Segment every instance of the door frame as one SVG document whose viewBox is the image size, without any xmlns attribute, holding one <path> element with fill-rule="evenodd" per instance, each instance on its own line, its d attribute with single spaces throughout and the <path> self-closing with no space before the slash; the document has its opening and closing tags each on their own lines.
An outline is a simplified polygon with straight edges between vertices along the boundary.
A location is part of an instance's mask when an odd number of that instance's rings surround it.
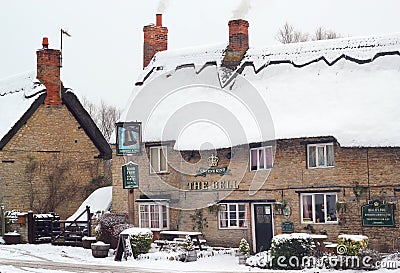
<svg viewBox="0 0 400 273">
<path fill-rule="evenodd" d="M 256 251 L 256 236 L 255 213 L 255 206 L 253 205 L 271 205 L 271 215 L 272 233 L 272 237 L 273 237 L 275 233 L 274 226 L 274 206 L 272 202 L 254 202 L 256 203 L 251 203 L 251 218 L 252 232 L 253 250 L 254 254 Z"/>
</svg>

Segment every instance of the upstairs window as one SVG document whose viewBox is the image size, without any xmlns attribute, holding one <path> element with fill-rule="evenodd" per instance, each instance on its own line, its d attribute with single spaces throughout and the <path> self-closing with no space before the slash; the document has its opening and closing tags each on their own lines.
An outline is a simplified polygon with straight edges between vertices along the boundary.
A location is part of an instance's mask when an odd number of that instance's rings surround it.
<svg viewBox="0 0 400 273">
<path fill-rule="evenodd" d="M 323 144 L 310 144 L 307 146 L 308 152 L 307 150 L 308 160 L 308 168 L 320 168 L 333 167 L 334 165 L 334 148 L 333 143 L 327 143 Z"/>
<path fill-rule="evenodd" d="M 150 173 L 160 173 L 167 172 L 167 147 L 165 146 L 158 146 L 156 147 L 150 147 Z"/>
<path fill-rule="evenodd" d="M 250 170 L 260 170 L 271 169 L 273 165 L 272 146 L 267 146 L 269 147 L 264 147 L 254 148 L 250 150 Z"/>
</svg>

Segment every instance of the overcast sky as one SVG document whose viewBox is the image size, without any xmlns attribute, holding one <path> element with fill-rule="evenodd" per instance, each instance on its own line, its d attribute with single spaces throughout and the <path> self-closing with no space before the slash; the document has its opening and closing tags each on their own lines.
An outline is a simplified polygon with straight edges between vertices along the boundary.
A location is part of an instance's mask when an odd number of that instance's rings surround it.
<svg viewBox="0 0 400 273">
<path fill-rule="evenodd" d="M 60 28 L 65 28 L 73 37 L 64 37 L 62 79 L 65 85 L 72 88 L 75 92 L 97 103 L 103 100 L 110 104 L 123 107 L 142 68 L 143 26 L 155 22 L 155 15 L 161 6 L 165 8 L 163 15 L 163 25 L 169 28 L 169 49 L 198 46 L 204 44 L 220 44 L 228 41 L 228 22 L 241 4 L 250 4 L 250 8 L 243 18 L 249 21 L 250 47 L 265 47 L 278 43 L 275 38 L 277 31 L 286 21 L 305 32 L 313 32 L 319 25 L 345 35 L 356 36 L 375 35 L 400 32 L 400 0 L 248 0 L 171 0 L 167 1 L 151 0 L 116 0 L 112 1 L 94 0 L 18 0 L 10 1 L 0 0 L 0 80 L 22 72 L 36 69 L 36 50 L 41 48 L 42 37 L 48 36 L 51 48 L 60 48 Z"/>
</svg>

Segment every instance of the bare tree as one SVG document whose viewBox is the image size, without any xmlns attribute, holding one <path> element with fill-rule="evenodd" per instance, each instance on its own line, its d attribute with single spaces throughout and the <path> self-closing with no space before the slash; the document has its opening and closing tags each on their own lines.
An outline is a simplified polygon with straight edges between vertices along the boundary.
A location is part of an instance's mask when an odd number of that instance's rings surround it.
<svg viewBox="0 0 400 273">
<path fill-rule="evenodd" d="M 282 43 L 286 44 L 289 43 L 304 42 L 310 40 L 310 36 L 308 33 L 304 33 L 295 29 L 293 25 L 291 25 L 286 22 L 283 27 L 279 30 L 276 36 L 276 39 Z M 332 30 L 327 30 L 322 27 L 318 27 L 312 36 L 311 35 L 311 40 L 320 40 L 333 39 L 342 37 L 342 35 Z"/>
<path fill-rule="evenodd" d="M 278 33 L 276 37 L 277 40 L 285 44 L 291 43 L 302 42 L 306 41 L 309 39 L 309 35 L 300 31 L 295 30 L 295 28 L 287 22 L 286 22 L 283 27 L 279 29 Z"/>
<path fill-rule="evenodd" d="M 318 27 L 314 33 L 312 40 L 322 40 L 333 39 L 342 37 L 342 35 L 332 30 L 327 30 L 322 27 Z"/>
<path fill-rule="evenodd" d="M 120 110 L 116 107 L 108 104 L 103 101 L 101 101 L 100 105 L 96 105 L 88 100 L 85 96 L 82 101 L 83 106 L 92 118 L 103 135 L 107 141 L 108 141 L 115 128 L 115 123 L 118 119 L 120 115 Z"/>
</svg>

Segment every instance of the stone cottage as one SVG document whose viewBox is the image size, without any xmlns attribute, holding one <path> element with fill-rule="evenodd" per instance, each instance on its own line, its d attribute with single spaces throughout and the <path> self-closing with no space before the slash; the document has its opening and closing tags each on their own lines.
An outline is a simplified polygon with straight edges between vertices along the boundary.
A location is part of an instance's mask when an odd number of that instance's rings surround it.
<svg viewBox="0 0 400 273">
<path fill-rule="evenodd" d="M 400 173 L 400 129 L 399 125 L 400 77 L 400 36 L 396 34 L 383 36 L 355 37 L 272 46 L 258 49 L 249 47 L 249 23 L 241 19 L 229 21 L 229 44 L 167 51 L 167 31 L 158 15 L 157 24 L 144 27 L 144 71 L 137 81 L 130 105 L 123 114 L 118 124 L 112 147 L 116 155 L 113 161 L 113 210 L 128 211 L 135 225 L 158 230 L 200 230 L 211 245 L 238 246 L 241 238 L 245 238 L 251 243 L 253 252 L 269 249 L 272 235 L 288 232 L 303 232 L 326 234 L 329 240 L 334 242 L 340 233 L 363 234 L 370 238 L 370 246 L 382 250 L 398 248 Z M 150 61 L 148 46 L 163 43 L 163 49 L 155 54 Z"/>
<path fill-rule="evenodd" d="M 98 183 L 104 176 L 104 165 L 111 157 L 111 149 L 101 133 L 72 90 L 64 87 L 60 78 L 61 56 L 60 50 L 48 48 L 48 38 L 43 38 L 43 48 L 37 51 L 37 71 L 19 75 L 3 80 L 0 84 L 0 137 L 0 202 L 4 203 L 6 210 L 13 210 L 41 212 L 56 212 L 64 219 L 72 214 L 79 206 L 89 193 L 98 187 Z"/>
</svg>

